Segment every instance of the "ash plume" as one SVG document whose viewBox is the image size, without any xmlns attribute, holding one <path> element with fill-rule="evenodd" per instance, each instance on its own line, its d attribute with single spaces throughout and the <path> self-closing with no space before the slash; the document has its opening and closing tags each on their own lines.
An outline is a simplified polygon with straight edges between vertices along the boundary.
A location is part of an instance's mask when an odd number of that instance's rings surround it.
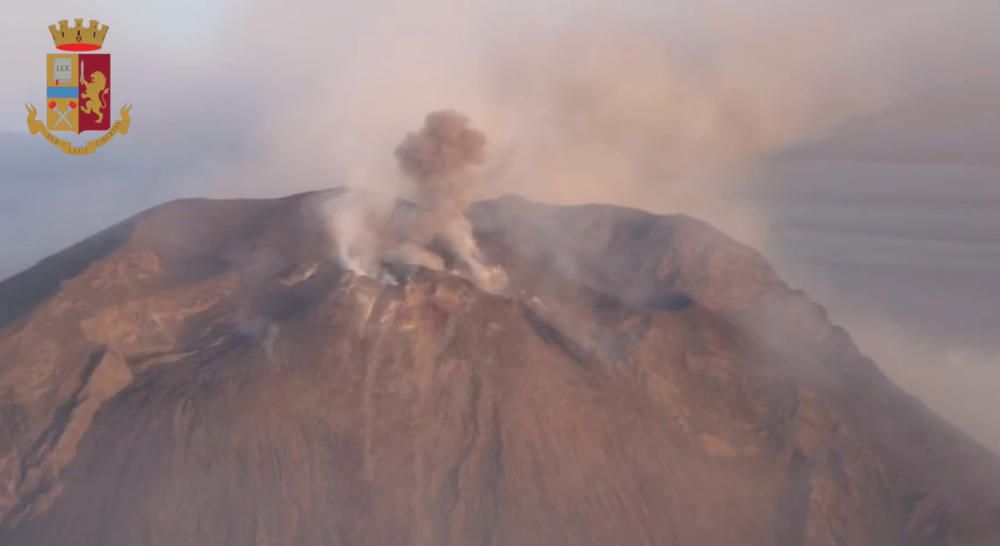
<svg viewBox="0 0 1000 546">
<path fill-rule="evenodd" d="M 338 259 L 345 268 L 390 282 L 395 280 L 383 270 L 383 265 L 413 265 L 435 270 L 450 269 L 489 291 L 499 291 L 507 282 L 502 269 L 485 265 L 465 213 L 472 195 L 472 190 L 480 178 L 478 168 L 485 163 L 487 139 L 484 133 L 473 127 L 466 116 L 454 110 L 440 110 L 428 113 L 421 130 L 407 134 L 395 150 L 400 172 L 413 183 L 413 211 L 408 214 L 394 214 L 366 202 L 363 195 L 337 203 L 330 212 L 330 230 L 337 245 Z"/>
<path fill-rule="evenodd" d="M 468 203 L 469 190 L 474 181 L 474 168 L 485 161 L 486 137 L 482 132 L 471 127 L 468 118 L 454 110 L 442 110 L 428 114 L 420 131 L 408 134 L 396 149 L 395 154 L 402 172 L 414 182 L 417 214 L 411 229 L 411 239 L 420 244 L 429 244 L 434 237 L 447 235 L 455 229 L 462 230 L 463 213 Z"/>
<path fill-rule="evenodd" d="M 467 116 L 453 110 L 441 110 L 428 114 L 420 131 L 408 134 L 395 151 L 402 172 L 415 183 L 416 213 L 408 231 L 410 242 L 424 248 L 437 239 L 458 257 L 470 278 L 479 285 L 490 290 L 498 290 L 504 283 L 502 271 L 484 266 L 469 223 L 464 214 L 470 200 L 471 190 L 477 179 L 477 168 L 485 162 L 487 140 L 485 134 L 471 126 Z"/>
<path fill-rule="evenodd" d="M 481 165 L 485 159 L 486 137 L 482 132 L 472 127 L 467 117 L 455 110 L 442 110 L 429 113 L 420 132 L 408 134 L 404 140 L 397 148 L 395 153 L 403 171 L 420 185 L 422 190 L 429 191 L 444 187 L 445 182 L 462 173 L 470 166 Z M 451 190 L 446 194 L 455 195 Z"/>
</svg>

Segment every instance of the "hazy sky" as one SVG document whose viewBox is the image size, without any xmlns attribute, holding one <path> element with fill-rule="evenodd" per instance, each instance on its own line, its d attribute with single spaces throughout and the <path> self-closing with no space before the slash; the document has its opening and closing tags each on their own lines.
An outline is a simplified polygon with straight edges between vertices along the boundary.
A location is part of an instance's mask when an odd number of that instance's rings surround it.
<svg viewBox="0 0 1000 546">
<path fill-rule="evenodd" d="M 467 113 L 491 136 L 498 182 L 485 193 L 519 192 L 544 201 L 603 201 L 700 215 L 767 254 L 785 276 L 824 303 L 899 382 L 1000 450 L 1000 428 L 988 419 L 1000 381 L 1000 343 L 992 339 L 1000 326 L 1000 75 L 1000 3 L 995 0 L 825 1 L 781 0 L 672 2 L 431 0 L 422 2 L 218 2 L 191 0 L 152 3 L 116 0 L 7 2 L 0 29 L 0 229 L 0 278 L 146 207 L 180 196 L 271 196 L 343 184 L 395 188 L 391 147 L 431 109 L 451 106 Z M 111 26 L 104 49 L 113 55 L 115 109 L 126 101 L 134 104 L 132 131 L 88 157 L 65 157 L 25 130 L 24 102 L 43 103 L 44 55 L 54 50 L 46 26 L 72 17 L 96 18 Z"/>
</svg>

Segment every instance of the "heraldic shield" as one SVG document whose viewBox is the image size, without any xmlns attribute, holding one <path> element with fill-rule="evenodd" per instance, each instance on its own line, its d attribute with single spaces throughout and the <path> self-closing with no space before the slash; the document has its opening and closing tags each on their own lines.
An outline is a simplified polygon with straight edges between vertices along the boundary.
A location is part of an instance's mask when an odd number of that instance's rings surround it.
<svg viewBox="0 0 1000 546">
<path fill-rule="evenodd" d="M 26 104 L 28 130 L 31 135 L 39 135 L 66 154 L 78 155 L 92 153 L 118 135 L 127 135 L 131 122 L 131 105 L 125 105 L 120 109 L 118 121 L 112 121 L 111 102 L 111 55 L 102 53 L 89 53 L 102 48 L 109 27 L 91 19 L 89 26 L 84 26 L 83 19 L 75 19 L 73 26 L 65 19 L 49 27 L 55 46 L 62 52 L 46 55 L 46 96 L 44 122 L 38 119 L 39 109 L 31 104 Z M 87 131 L 104 131 L 103 135 L 82 145 L 76 145 L 53 135 L 57 132 L 83 133 Z"/>
<path fill-rule="evenodd" d="M 78 133 L 96 130 L 106 131 L 111 127 L 111 54 L 48 54 L 47 59 L 47 109 L 46 126 L 51 131 L 66 131 Z"/>
</svg>

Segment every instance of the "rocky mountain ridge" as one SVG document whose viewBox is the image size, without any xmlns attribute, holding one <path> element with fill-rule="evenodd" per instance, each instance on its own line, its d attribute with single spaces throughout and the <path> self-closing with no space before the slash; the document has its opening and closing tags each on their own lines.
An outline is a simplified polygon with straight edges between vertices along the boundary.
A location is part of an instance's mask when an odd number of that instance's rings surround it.
<svg viewBox="0 0 1000 546">
<path fill-rule="evenodd" d="M 0 543 L 105 545 L 268 544 L 561 545 L 1000 545 L 1000 460 L 890 383 L 805 294 L 787 288 L 761 256 L 695 219 L 599 205 L 560 208 L 508 197 L 477 203 L 467 212 L 486 262 L 504 268 L 509 286 L 494 294 L 450 272 L 397 266 L 395 284 L 352 274 L 334 260 L 320 205 L 345 193 L 335 190 L 272 200 L 178 200 L 139 214 L 0 283 Z"/>
</svg>

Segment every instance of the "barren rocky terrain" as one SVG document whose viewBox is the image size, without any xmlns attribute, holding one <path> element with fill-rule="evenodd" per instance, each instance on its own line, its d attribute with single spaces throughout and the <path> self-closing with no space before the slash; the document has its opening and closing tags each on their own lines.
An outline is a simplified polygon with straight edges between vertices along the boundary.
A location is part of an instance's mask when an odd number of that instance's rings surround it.
<svg viewBox="0 0 1000 546">
<path fill-rule="evenodd" d="M 0 545 L 390 545 L 987 546 L 1000 544 L 1000 459 L 888 381 L 808 296 L 784 284 L 760 255 L 695 219 L 600 205 L 555 207 L 507 197 L 476 203 L 468 213 L 487 264 L 502 266 L 511 282 L 495 293 L 448 272 L 397 265 L 394 283 L 353 274 L 337 264 L 318 206 L 344 194 L 337 190 L 270 200 L 181 200 L 146 210 L 0 283 Z"/>
</svg>

